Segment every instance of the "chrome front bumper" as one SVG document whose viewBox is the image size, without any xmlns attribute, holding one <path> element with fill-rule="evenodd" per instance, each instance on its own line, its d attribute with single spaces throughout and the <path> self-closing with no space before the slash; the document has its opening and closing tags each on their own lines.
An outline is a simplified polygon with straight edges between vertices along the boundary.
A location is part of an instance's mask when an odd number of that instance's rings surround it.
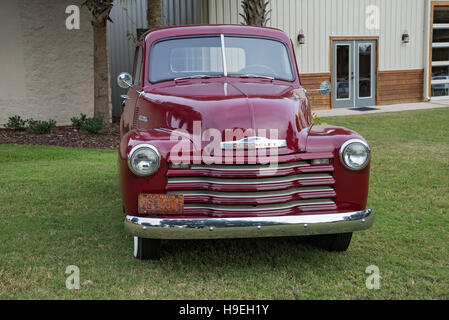
<svg viewBox="0 0 449 320">
<path fill-rule="evenodd" d="M 297 236 L 323 234 L 330 234 L 350 232 L 368 229 L 372 226 L 374 218 L 371 208 L 364 211 L 330 214 L 325 214 L 290 216 L 262 217 L 228 218 L 182 219 L 170 219 L 146 218 L 131 216 L 126 216 L 125 223 L 125 230 L 129 233 L 134 236 L 145 238 L 164 239 L 214 239 L 237 238 L 273 237 L 286 236 Z"/>
</svg>

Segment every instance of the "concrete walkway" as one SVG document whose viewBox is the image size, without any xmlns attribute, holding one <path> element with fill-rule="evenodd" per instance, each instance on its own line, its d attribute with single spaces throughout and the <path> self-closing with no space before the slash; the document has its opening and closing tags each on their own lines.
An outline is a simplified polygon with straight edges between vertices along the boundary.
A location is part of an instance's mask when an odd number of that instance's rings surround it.
<svg viewBox="0 0 449 320">
<path fill-rule="evenodd" d="M 348 108 L 340 108 L 328 110 L 311 110 L 319 117 L 337 116 L 358 115 L 378 113 L 395 112 L 414 110 L 419 110 L 428 109 L 449 107 L 449 100 L 433 100 L 435 101 L 412 103 L 397 104 L 389 105 L 375 106 L 371 107 L 379 110 L 359 111 Z"/>
</svg>

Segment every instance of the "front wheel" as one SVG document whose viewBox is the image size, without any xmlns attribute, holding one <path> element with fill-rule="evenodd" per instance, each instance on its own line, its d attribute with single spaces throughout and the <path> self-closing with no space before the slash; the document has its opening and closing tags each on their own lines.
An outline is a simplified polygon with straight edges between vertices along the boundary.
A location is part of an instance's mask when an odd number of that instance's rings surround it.
<svg viewBox="0 0 449 320">
<path fill-rule="evenodd" d="M 138 259 L 146 260 L 150 259 L 151 260 L 160 260 L 160 253 L 161 239 L 150 239 L 146 238 L 134 237 L 134 257 Z"/>
<path fill-rule="evenodd" d="M 332 234 L 321 235 L 317 235 L 312 237 L 312 242 L 318 247 L 328 251 L 339 252 L 346 251 L 350 244 L 352 236 L 352 232 L 348 233 Z"/>
</svg>

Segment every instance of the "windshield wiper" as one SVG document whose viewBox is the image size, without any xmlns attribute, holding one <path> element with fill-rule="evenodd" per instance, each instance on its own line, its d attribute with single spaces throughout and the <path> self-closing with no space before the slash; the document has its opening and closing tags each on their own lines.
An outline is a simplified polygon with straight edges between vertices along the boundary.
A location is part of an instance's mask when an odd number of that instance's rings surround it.
<svg viewBox="0 0 449 320">
<path fill-rule="evenodd" d="M 272 81 L 275 79 L 274 77 L 261 75 L 253 74 L 244 74 L 240 75 L 230 75 L 230 77 L 234 77 L 247 78 L 257 78 L 268 79 Z"/>
<path fill-rule="evenodd" d="M 180 80 L 187 79 L 205 78 L 222 77 L 224 76 L 222 75 L 205 75 L 199 74 L 197 75 L 187 76 L 175 78 L 174 80 L 175 82 Z"/>
</svg>

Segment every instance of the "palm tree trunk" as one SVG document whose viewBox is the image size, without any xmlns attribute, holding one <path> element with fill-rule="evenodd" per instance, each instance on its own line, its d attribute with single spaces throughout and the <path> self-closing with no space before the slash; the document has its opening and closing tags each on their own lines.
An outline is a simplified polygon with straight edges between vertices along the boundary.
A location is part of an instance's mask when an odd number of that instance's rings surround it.
<svg viewBox="0 0 449 320">
<path fill-rule="evenodd" d="M 95 117 L 98 113 L 102 114 L 106 122 L 110 123 L 109 78 L 108 51 L 107 48 L 107 31 L 106 20 L 100 23 L 93 23 L 94 43 L 94 113 Z"/>
<path fill-rule="evenodd" d="M 94 116 L 98 116 L 98 113 L 102 114 L 106 122 L 110 123 L 110 101 L 109 72 L 107 44 L 107 21 L 112 21 L 109 16 L 114 0 L 87 0 L 82 3 L 82 6 L 86 6 L 91 14 L 91 23 L 93 28 L 94 40 Z"/>
<path fill-rule="evenodd" d="M 148 30 L 153 29 L 161 26 L 162 24 L 161 16 L 162 8 L 162 3 L 161 5 L 162 0 L 147 0 L 147 14 Z"/>
<path fill-rule="evenodd" d="M 269 20 L 268 16 L 271 10 L 267 10 L 268 5 L 268 1 L 264 0 L 242 0 L 241 6 L 242 6 L 244 14 L 239 14 L 244 20 L 244 25 L 261 26 L 266 26 Z"/>
</svg>

